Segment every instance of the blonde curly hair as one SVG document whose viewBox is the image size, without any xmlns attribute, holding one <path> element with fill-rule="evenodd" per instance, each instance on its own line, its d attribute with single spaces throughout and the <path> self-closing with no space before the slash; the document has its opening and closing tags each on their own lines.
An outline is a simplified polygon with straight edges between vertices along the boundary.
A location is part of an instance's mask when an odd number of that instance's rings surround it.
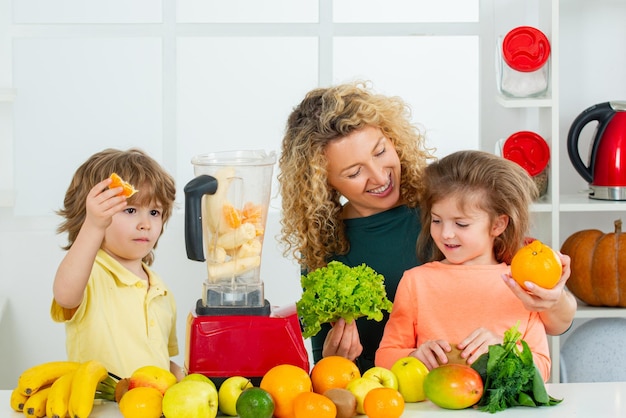
<svg viewBox="0 0 626 418">
<path fill-rule="evenodd" d="M 134 148 L 124 151 L 110 148 L 91 155 L 76 171 L 66 192 L 63 207 L 56 212 L 64 219 L 57 229 L 57 234 L 68 232 L 68 244 L 62 248 L 67 251 L 73 244 L 81 228 L 86 216 L 86 209 L 85 202 L 88 194 L 94 186 L 108 177 L 114 172 L 130 183 L 136 186 L 140 192 L 127 199 L 130 205 L 147 205 L 157 202 L 162 206 L 163 233 L 165 226 L 173 211 L 176 191 L 174 178 L 155 160 L 139 149 Z M 151 265 L 154 259 L 154 252 L 152 251 L 142 259 L 146 264 Z"/>
<path fill-rule="evenodd" d="M 325 148 L 329 143 L 369 126 L 380 128 L 394 146 L 401 162 L 400 201 L 410 207 L 416 207 L 423 188 L 422 174 L 429 160 L 435 158 L 425 147 L 424 137 L 418 128 L 411 123 L 409 106 L 400 98 L 375 94 L 364 81 L 311 90 L 289 116 L 280 156 L 278 178 L 282 200 L 281 241 L 285 245 L 284 256 L 292 255 L 304 268 L 311 270 L 325 266 L 332 255 L 348 253 L 350 245 L 346 237 L 342 214 L 341 195 L 328 184 Z"/>
</svg>

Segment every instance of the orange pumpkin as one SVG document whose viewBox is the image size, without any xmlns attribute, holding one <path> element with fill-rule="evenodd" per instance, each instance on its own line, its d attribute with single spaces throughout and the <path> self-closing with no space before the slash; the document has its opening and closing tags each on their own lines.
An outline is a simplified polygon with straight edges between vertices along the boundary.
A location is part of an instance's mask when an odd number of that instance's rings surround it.
<svg viewBox="0 0 626 418">
<path fill-rule="evenodd" d="M 588 305 L 597 306 L 626 307 L 626 234 L 621 233 L 622 221 L 617 219 L 614 223 L 615 232 L 606 234 L 599 230 L 583 230 L 576 232 L 566 239 L 560 251 L 571 257 L 571 275 L 566 285 L 573 294 Z"/>
</svg>

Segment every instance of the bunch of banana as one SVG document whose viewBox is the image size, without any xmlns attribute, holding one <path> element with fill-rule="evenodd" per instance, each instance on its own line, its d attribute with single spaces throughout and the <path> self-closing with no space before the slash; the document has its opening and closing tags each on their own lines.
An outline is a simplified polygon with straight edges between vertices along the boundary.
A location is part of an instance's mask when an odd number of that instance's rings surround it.
<svg viewBox="0 0 626 418">
<path fill-rule="evenodd" d="M 91 360 L 83 363 L 64 361 L 57 361 L 39 364 L 28 369 L 21 374 L 11 396 L 11 406 L 15 411 L 22 412 L 29 417 L 40 418 L 44 417 L 53 418 L 63 418 L 68 415 L 73 418 L 86 418 L 91 414 L 95 399 L 101 399 L 115 401 L 115 388 L 117 381 L 112 377 L 101 363 L 95 360 Z"/>
</svg>

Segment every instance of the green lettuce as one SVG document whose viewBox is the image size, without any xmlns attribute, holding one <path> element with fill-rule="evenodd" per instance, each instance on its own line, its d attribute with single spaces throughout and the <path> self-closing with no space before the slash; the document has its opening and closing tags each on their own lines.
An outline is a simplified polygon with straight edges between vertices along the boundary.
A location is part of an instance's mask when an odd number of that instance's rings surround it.
<svg viewBox="0 0 626 418">
<path fill-rule="evenodd" d="M 301 298 L 296 304 L 297 311 L 303 327 L 303 337 L 308 338 L 317 334 L 321 329 L 321 324 L 329 322 L 335 322 L 342 317 L 348 322 L 363 316 L 378 321 L 383 320 L 383 311 L 391 312 L 392 302 L 387 298 L 383 276 L 364 264 L 350 268 L 339 261 L 332 261 L 325 266 L 300 277 L 303 290 Z"/>
</svg>

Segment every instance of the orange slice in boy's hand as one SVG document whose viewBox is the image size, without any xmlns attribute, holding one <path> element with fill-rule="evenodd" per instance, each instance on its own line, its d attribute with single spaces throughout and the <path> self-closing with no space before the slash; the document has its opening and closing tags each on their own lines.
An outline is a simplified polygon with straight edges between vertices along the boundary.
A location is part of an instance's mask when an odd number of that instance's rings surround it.
<svg viewBox="0 0 626 418">
<path fill-rule="evenodd" d="M 118 175 L 116 173 L 112 173 L 110 177 L 112 179 L 112 183 L 108 186 L 111 188 L 122 187 L 123 189 L 121 195 L 125 196 L 128 198 L 138 192 L 132 185 L 125 181 Z"/>
</svg>

